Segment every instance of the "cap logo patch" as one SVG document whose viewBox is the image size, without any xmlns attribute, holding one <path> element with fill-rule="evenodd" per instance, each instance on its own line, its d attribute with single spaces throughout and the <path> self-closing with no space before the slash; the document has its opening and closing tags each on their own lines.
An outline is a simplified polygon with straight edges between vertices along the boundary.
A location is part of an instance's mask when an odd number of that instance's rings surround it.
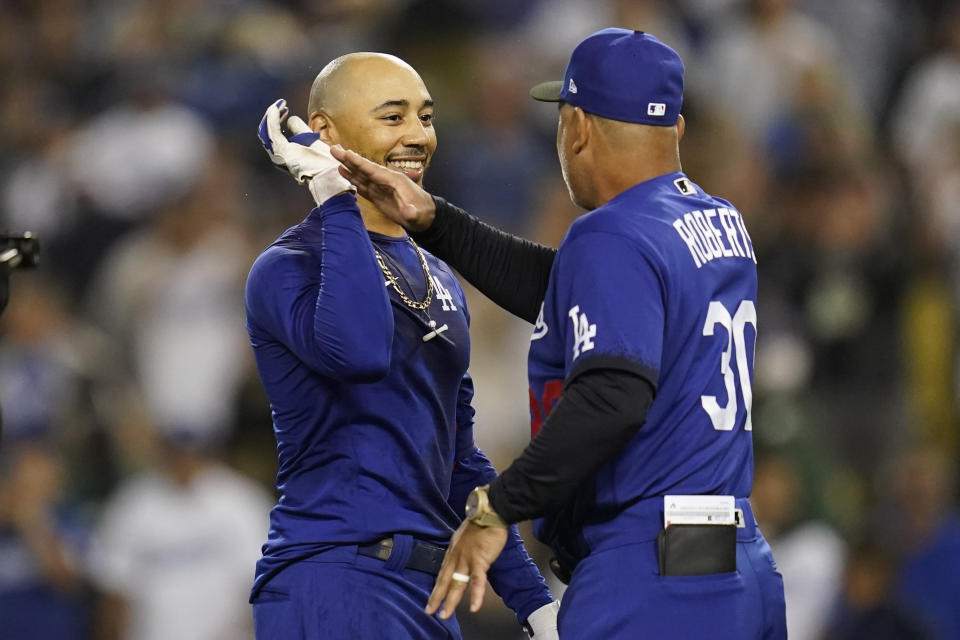
<svg viewBox="0 0 960 640">
<path fill-rule="evenodd" d="M 661 117 L 665 115 L 666 111 L 666 105 L 663 103 L 648 103 L 647 115 L 652 116 Z"/>
<path fill-rule="evenodd" d="M 568 92 L 571 93 L 576 94 L 577 92 L 577 88 L 575 83 L 574 82 L 573 78 L 570 78 L 568 86 Z"/>
</svg>

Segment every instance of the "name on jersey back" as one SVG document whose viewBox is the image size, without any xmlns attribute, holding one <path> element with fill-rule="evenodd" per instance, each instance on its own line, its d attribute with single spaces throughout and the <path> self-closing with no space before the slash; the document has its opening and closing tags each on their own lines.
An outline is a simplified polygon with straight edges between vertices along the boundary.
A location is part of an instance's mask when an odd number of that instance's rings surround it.
<svg viewBox="0 0 960 640">
<path fill-rule="evenodd" d="M 732 208 L 721 207 L 713 209 L 696 210 L 686 213 L 674 221 L 673 227 L 688 248 L 697 268 L 713 260 L 721 258 L 748 258 L 757 263 L 751 240 L 739 212 Z"/>
</svg>

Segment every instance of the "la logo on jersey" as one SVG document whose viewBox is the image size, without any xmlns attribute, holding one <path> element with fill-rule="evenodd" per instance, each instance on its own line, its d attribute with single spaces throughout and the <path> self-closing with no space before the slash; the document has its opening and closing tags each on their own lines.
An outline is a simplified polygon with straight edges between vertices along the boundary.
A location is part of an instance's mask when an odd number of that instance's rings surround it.
<svg viewBox="0 0 960 640">
<path fill-rule="evenodd" d="M 573 324 L 573 335 L 574 339 L 573 354 L 573 359 L 578 358 L 580 354 L 593 349 L 595 345 L 592 339 L 596 337 L 597 328 L 595 324 L 590 324 L 586 314 L 580 312 L 579 305 L 575 305 L 570 310 L 568 314 Z"/>
<path fill-rule="evenodd" d="M 544 305 L 541 303 L 540 311 L 535 324 L 533 332 L 531 336 L 531 341 L 539 340 L 548 334 L 549 329 L 544 319 Z"/>
<path fill-rule="evenodd" d="M 437 300 L 442 303 L 442 310 L 447 311 L 456 311 L 457 309 L 453 302 L 453 298 L 449 290 L 444 287 L 438 276 L 434 275 L 432 276 Z"/>
</svg>

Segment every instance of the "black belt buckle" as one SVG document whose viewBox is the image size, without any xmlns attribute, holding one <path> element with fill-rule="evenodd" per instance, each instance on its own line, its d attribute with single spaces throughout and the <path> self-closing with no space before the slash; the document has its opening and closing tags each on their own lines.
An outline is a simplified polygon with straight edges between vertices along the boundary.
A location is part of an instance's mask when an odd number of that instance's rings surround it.
<svg viewBox="0 0 960 640">
<path fill-rule="evenodd" d="M 691 576 L 724 573 L 736 571 L 736 545 L 737 525 L 685 524 L 677 524 L 668 526 L 660 531 L 657 538 L 658 546 L 659 571 L 661 576 Z"/>
<path fill-rule="evenodd" d="M 436 576 L 441 568 L 446 548 L 419 541 L 414 541 L 413 547 L 404 568 L 416 570 Z M 360 555 L 376 558 L 385 561 L 389 559 L 393 551 L 394 543 L 392 538 L 387 538 L 371 544 L 358 546 L 357 550 Z"/>
</svg>

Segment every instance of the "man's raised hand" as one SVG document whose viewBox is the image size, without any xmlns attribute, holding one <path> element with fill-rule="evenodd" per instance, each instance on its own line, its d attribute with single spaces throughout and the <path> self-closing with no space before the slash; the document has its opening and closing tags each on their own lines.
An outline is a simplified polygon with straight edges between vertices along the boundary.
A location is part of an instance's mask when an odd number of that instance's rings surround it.
<svg viewBox="0 0 960 640">
<path fill-rule="evenodd" d="M 290 116 L 285 100 L 280 99 L 268 107 L 258 129 L 258 136 L 270 160 L 277 166 L 286 170 L 297 182 L 302 184 L 306 181 L 315 202 L 319 205 L 331 197 L 354 188 L 338 171 L 339 163 L 330 153 L 330 147 L 319 138 L 319 134 L 313 132 L 303 120 L 296 116 Z M 282 130 L 283 121 L 294 135 L 289 140 Z"/>
<path fill-rule="evenodd" d="M 352 151 L 335 146 L 330 149 L 333 157 L 341 162 L 340 175 L 350 181 L 357 189 L 359 194 L 374 204 L 385 216 L 409 230 L 422 232 L 432 224 L 435 213 L 435 204 L 430 194 L 401 172 L 372 162 Z"/>
</svg>

